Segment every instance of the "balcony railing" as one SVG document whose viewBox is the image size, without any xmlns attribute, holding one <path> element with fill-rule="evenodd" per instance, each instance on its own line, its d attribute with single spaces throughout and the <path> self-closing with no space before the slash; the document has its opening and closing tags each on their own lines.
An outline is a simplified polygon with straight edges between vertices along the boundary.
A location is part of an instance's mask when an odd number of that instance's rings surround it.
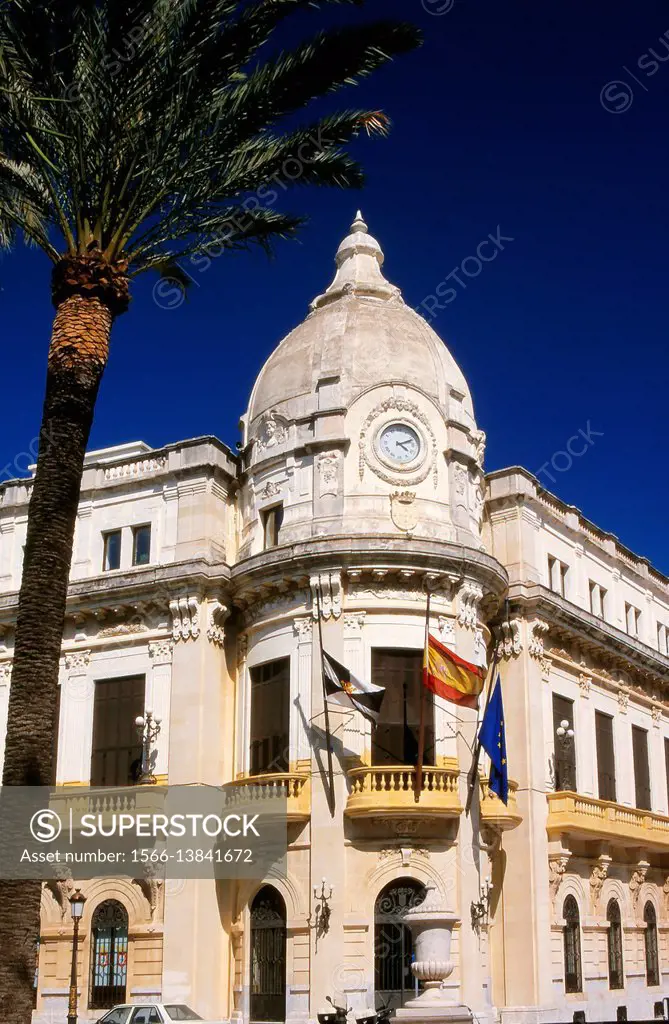
<svg viewBox="0 0 669 1024">
<path fill-rule="evenodd" d="M 269 796 L 278 795 L 287 799 L 287 816 L 289 822 L 302 822 L 309 819 L 311 811 L 311 796 L 310 775 L 303 773 L 289 772 L 254 775 L 242 777 L 227 785 L 226 789 L 235 789 L 248 795 L 255 788 Z"/>
<path fill-rule="evenodd" d="M 416 795 L 416 770 L 410 766 L 392 766 L 364 767 L 352 769 L 347 773 L 350 787 L 350 791 L 346 807 L 346 814 L 353 818 L 373 817 L 379 815 L 409 817 L 421 817 L 428 814 L 449 818 L 457 818 L 463 810 L 459 797 L 459 769 L 455 763 L 452 767 L 425 767 L 423 771 L 421 792 Z"/>
<path fill-rule="evenodd" d="M 565 833 L 586 838 L 598 838 L 622 845 L 637 842 L 643 846 L 669 850 L 669 818 L 649 811 L 627 807 L 617 803 L 601 800 L 567 791 L 547 794 L 548 812 L 547 830 L 551 833 Z"/>
<path fill-rule="evenodd" d="M 509 780 L 508 804 L 506 805 L 489 789 L 488 779 L 480 778 L 480 806 L 481 824 L 490 826 L 501 831 L 506 831 L 516 828 L 522 821 L 522 816 L 519 811 L 516 797 L 518 785 L 515 781 Z"/>
</svg>

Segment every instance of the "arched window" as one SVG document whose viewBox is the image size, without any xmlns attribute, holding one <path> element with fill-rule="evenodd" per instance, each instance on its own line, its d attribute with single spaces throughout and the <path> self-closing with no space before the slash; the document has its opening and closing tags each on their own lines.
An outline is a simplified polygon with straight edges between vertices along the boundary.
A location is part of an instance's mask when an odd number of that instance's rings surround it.
<svg viewBox="0 0 669 1024">
<path fill-rule="evenodd" d="M 646 967 L 646 980 L 648 986 L 656 986 L 660 984 L 658 951 L 658 942 L 656 912 L 653 903 L 649 901 L 644 906 L 644 921 L 646 926 L 644 935 Z"/>
<path fill-rule="evenodd" d="M 284 1022 L 286 1014 L 286 907 L 282 896 L 273 886 L 265 885 L 257 893 L 251 905 L 251 955 L 250 1022 Z"/>
<path fill-rule="evenodd" d="M 565 989 L 567 993 L 580 993 L 582 988 L 581 946 L 580 935 L 580 921 L 578 904 L 573 896 L 569 895 L 565 900 L 563 908 L 563 916 L 565 923 L 563 929 L 564 961 L 565 977 Z"/>
<path fill-rule="evenodd" d="M 608 933 L 607 939 L 608 947 L 608 957 L 609 989 L 622 989 L 624 985 L 621 917 L 619 904 L 614 898 L 608 902 L 607 911 Z"/>
<path fill-rule="evenodd" d="M 377 1009 L 389 1005 L 395 1008 L 403 1006 L 405 1001 L 414 995 L 415 984 L 411 970 L 413 950 L 410 930 L 403 920 L 408 910 L 424 901 L 427 891 L 422 884 L 410 877 L 392 881 L 379 893 L 375 905 L 375 997 Z"/>
<path fill-rule="evenodd" d="M 99 905 L 95 910 L 92 921 L 91 978 L 90 1009 L 105 1009 L 126 1001 L 128 946 L 128 915 L 122 904 L 114 900 L 109 900 Z"/>
</svg>

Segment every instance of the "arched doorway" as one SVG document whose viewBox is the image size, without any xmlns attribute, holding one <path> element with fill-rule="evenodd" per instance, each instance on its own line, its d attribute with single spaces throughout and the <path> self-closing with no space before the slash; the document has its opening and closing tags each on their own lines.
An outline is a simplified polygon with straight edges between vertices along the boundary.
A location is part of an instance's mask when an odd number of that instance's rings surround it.
<svg viewBox="0 0 669 1024">
<path fill-rule="evenodd" d="M 413 950 L 410 928 L 403 922 L 408 910 L 424 901 L 426 894 L 426 887 L 412 878 L 402 878 L 394 881 L 385 886 L 378 895 L 375 905 L 375 1004 L 377 1009 L 390 1005 L 394 1008 L 400 1007 L 415 994 L 415 984 L 411 969 Z"/>
<path fill-rule="evenodd" d="M 251 904 L 250 983 L 250 1022 L 284 1022 L 286 1013 L 286 906 L 281 894 L 272 886 L 266 885 L 259 890 Z"/>
<path fill-rule="evenodd" d="M 128 915 L 122 904 L 114 900 L 108 900 L 99 905 L 95 910 L 92 923 L 90 1009 L 105 1009 L 126 1001 L 128 950 Z"/>
</svg>

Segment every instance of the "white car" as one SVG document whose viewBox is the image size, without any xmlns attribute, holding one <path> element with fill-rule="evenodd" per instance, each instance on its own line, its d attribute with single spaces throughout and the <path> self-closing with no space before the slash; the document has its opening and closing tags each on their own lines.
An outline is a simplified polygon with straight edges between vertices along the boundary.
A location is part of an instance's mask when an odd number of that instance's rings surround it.
<svg viewBox="0 0 669 1024">
<path fill-rule="evenodd" d="M 122 1004 L 115 1007 L 98 1020 L 95 1024 L 174 1024 L 174 1022 L 200 1022 L 200 1024 L 228 1024 L 221 1020 L 206 1020 L 196 1013 L 187 1005 L 180 1003 L 147 1003 L 145 1004 Z"/>
</svg>

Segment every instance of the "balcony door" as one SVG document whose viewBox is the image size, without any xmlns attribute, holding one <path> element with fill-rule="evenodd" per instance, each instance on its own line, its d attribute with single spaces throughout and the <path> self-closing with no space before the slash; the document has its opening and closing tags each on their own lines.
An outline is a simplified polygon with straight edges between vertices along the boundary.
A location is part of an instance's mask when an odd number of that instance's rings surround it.
<svg viewBox="0 0 669 1024">
<path fill-rule="evenodd" d="M 145 676 L 135 676 L 95 681 L 91 775 L 91 787 L 125 786 L 137 781 L 141 768 L 142 744 L 135 725 L 135 719 L 144 714 L 145 696 Z"/>
<path fill-rule="evenodd" d="M 379 723 L 372 731 L 372 760 L 374 765 L 415 765 L 417 761 L 422 683 L 423 652 L 414 650 L 374 649 L 372 653 L 372 683 L 387 688 L 381 709 Z M 426 691 L 425 698 L 425 764 L 434 765 L 434 696 Z"/>
<path fill-rule="evenodd" d="M 404 921 L 407 911 L 425 901 L 426 889 L 422 884 L 412 878 L 401 878 L 390 883 L 381 890 L 375 902 L 375 1008 L 379 1009 L 389 1006 L 395 1009 L 403 1006 L 407 1000 L 414 997 L 416 984 L 411 969 L 413 957 L 413 947 L 410 929 Z"/>
<path fill-rule="evenodd" d="M 286 1015 L 286 907 L 282 896 L 272 885 L 265 885 L 258 892 L 251 905 L 250 1022 L 284 1022 Z"/>
<path fill-rule="evenodd" d="M 288 772 L 289 768 L 290 663 L 290 659 L 285 658 L 251 668 L 250 775 Z"/>
</svg>

